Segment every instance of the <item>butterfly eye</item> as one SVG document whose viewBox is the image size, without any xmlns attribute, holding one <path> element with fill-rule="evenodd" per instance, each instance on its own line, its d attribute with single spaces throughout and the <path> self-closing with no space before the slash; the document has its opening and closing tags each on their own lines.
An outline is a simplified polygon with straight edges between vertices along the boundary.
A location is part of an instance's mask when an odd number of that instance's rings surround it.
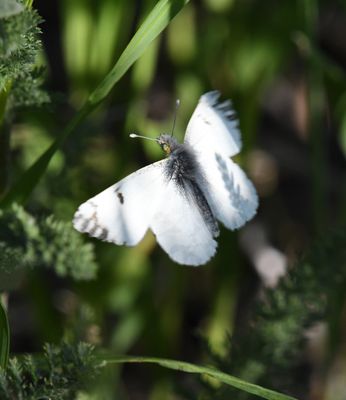
<svg viewBox="0 0 346 400">
<path fill-rule="evenodd" d="M 164 145 L 163 143 L 162 149 L 163 147 L 163 151 L 167 154 L 171 153 L 170 152 L 170 147 L 169 145 L 165 143 Z"/>
</svg>

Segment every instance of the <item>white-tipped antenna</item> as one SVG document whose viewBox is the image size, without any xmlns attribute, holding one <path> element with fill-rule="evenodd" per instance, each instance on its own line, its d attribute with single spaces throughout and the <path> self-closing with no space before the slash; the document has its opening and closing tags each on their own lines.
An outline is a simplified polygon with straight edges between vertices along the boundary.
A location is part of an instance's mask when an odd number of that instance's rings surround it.
<svg viewBox="0 0 346 400">
<path fill-rule="evenodd" d="M 141 138 L 153 141 L 156 141 L 157 143 L 157 139 L 150 138 L 145 136 L 134 134 L 136 133 L 131 133 L 129 136 L 129 137 L 134 138 Z"/>
<path fill-rule="evenodd" d="M 173 136 L 174 131 L 176 122 L 177 112 L 178 109 L 180 104 L 180 99 L 177 99 L 176 101 L 176 105 L 174 115 L 173 125 L 172 127 L 171 136 Z"/>
</svg>

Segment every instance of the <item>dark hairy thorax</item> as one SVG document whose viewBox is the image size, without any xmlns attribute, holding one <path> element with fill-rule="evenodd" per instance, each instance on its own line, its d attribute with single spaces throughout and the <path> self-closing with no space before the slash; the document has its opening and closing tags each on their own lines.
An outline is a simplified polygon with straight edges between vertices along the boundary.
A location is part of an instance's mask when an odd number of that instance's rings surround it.
<svg viewBox="0 0 346 400">
<path fill-rule="evenodd" d="M 182 195 L 188 199 L 192 199 L 197 206 L 209 230 L 214 237 L 218 236 L 219 230 L 217 222 L 198 182 L 203 182 L 204 178 L 199 165 L 192 150 L 185 144 L 179 144 L 175 140 L 168 157 L 165 174 L 167 179 L 174 181 Z"/>
</svg>

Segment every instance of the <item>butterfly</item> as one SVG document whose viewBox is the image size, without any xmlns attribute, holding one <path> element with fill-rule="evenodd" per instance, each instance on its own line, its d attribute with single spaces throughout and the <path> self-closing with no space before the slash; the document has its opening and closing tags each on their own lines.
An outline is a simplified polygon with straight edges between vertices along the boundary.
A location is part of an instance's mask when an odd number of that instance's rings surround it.
<svg viewBox="0 0 346 400">
<path fill-rule="evenodd" d="M 242 144 L 237 121 L 229 100 L 221 103 L 218 100 L 220 95 L 218 91 L 212 91 L 201 96 L 197 106 L 187 126 L 184 143 L 179 143 L 172 135 L 162 134 L 155 140 L 166 154 L 166 158 L 144 167 L 126 177 L 82 204 L 74 215 L 73 224 L 78 231 L 87 233 L 93 237 L 119 245 L 134 246 L 140 242 L 149 228 L 153 232 L 159 244 L 175 262 L 185 265 L 197 266 L 205 264 L 213 257 L 216 251 L 219 232 L 218 220 L 230 230 L 238 229 L 255 215 L 258 205 L 258 198 L 254 187 L 241 168 L 229 158 L 240 152 Z"/>
</svg>

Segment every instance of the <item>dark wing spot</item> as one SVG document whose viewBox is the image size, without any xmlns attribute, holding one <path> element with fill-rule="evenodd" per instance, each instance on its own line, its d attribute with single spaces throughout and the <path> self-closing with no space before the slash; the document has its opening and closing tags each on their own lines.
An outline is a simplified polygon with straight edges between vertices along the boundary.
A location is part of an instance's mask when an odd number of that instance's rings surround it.
<svg viewBox="0 0 346 400">
<path fill-rule="evenodd" d="M 200 112 L 197 116 L 197 117 L 202 119 L 204 123 L 208 124 L 206 125 L 210 125 L 212 124 L 208 121 L 210 120 L 207 120 Z"/>
<path fill-rule="evenodd" d="M 121 204 L 124 204 L 124 197 L 122 193 L 121 192 L 117 192 L 117 195 L 119 200 Z"/>
<path fill-rule="evenodd" d="M 109 233 L 107 229 L 105 228 L 103 228 L 101 234 L 97 237 L 101 240 L 106 240 L 108 236 L 108 232 Z"/>
<path fill-rule="evenodd" d="M 89 220 L 87 219 L 86 218 L 83 222 L 83 223 L 80 230 L 83 232 L 84 232 L 86 231 L 89 224 Z"/>
<path fill-rule="evenodd" d="M 122 205 L 124 202 L 124 197 L 123 195 L 119 190 L 122 188 L 118 187 L 115 189 L 115 193 L 116 193 L 119 200 Z"/>
<path fill-rule="evenodd" d="M 95 224 L 92 229 L 88 232 L 90 236 L 94 236 L 95 233 L 98 228 L 98 225 Z"/>
</svg>

